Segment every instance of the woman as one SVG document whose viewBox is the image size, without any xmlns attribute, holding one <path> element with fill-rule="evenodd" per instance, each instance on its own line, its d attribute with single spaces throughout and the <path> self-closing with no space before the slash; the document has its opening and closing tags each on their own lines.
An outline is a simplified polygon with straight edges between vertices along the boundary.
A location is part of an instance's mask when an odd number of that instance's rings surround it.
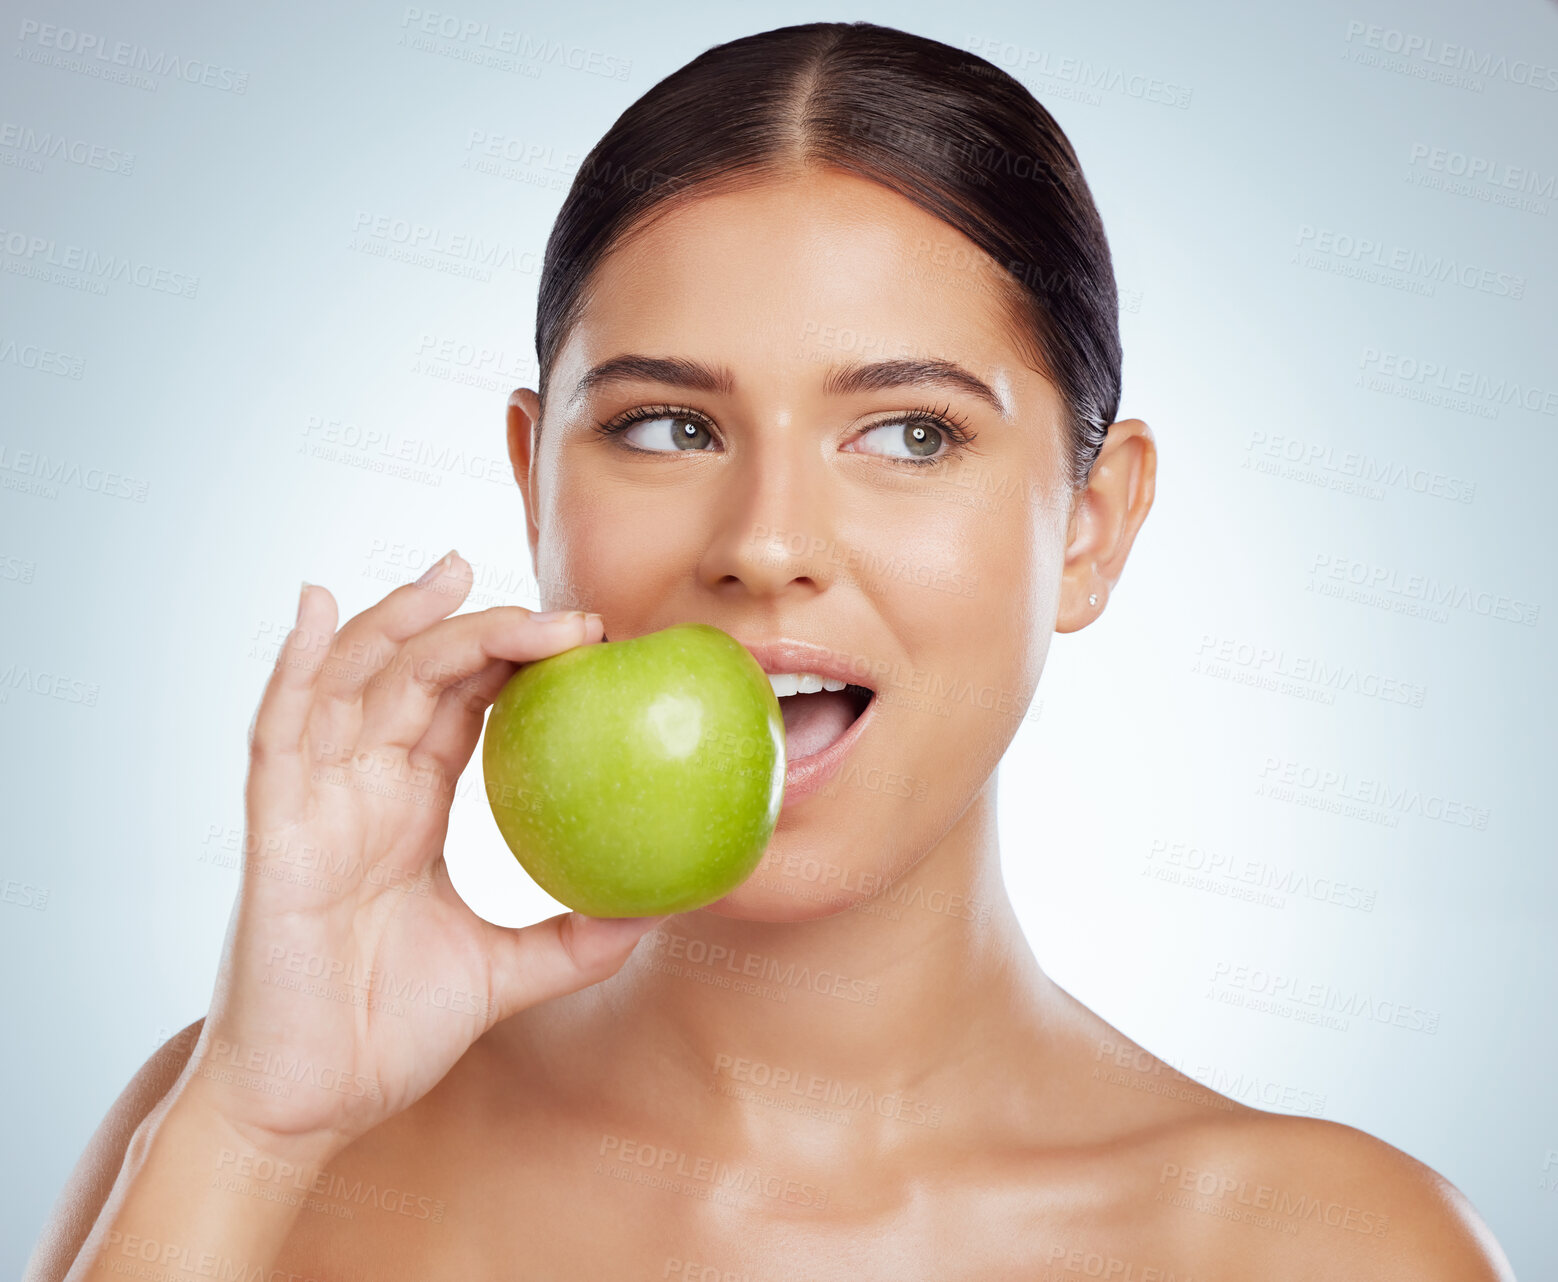
<svg viewBox="0 0 1558 1282">
<path fill-rule="evenodd" d="M 1117 420 L 1121 357 L 1110 249 L 1071 147 L 1049 114 L 1003 71 L 943 44 L 869 23 L 808 23 L 716 46 L 653 88 L 617 121 L 582 166 L 548 244 L 536 323 L 541 386 L 511 396 L 507 435 L 538 578 L 551 601 L 591 613 L 500 608 L 455 616 L 473 572 L 456 553 L 340 628 L 330 592 L 309 586 L 252 726 L 245 873 L 209 1013 L 158 1051 L 124 1092 L 83 1157 L 32 1262 L 30 1276 L 623 1279 L 970 1278 L 1509 1278 L 1503 1254 L 1462 1196 L 1414 1159 L 1350 1127 L 1254 1110 L 1193 1085 L 1061 991 L 1037 966 L 1002 888 L 994 771 L 1036 689 L 1051 632 L 1084 628 L 1101 612 L 1154 498 L 1155 442 L 1143 421 Z M 521 662 L 690 620 L 715 623 L 749 646 L 772 675 L 812 673 L 861 687 L 784 698 L 789 768 L 784 809 L 761 867 L 709 908 L 664 919 L 598 921 L 567 913 L 518 931 L 485 924 L 454 893 L 441 855 L 449 804 L 496 693 Z"/>
</svg>

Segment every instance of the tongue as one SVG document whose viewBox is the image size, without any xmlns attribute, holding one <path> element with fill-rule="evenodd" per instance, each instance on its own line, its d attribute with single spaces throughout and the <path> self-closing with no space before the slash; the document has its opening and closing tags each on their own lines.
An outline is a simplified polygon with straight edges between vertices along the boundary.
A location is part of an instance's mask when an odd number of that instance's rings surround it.
<svg viewBox="0 0 1558 1282">
<path fill-rule="evenodd" d="M 785 725 L 787 760 L 793 761 L 809 756 L 827 747 L 838 739 L 855 720 L 855 703 L 844 691 L 823 691 L 785 697 L 779 701 Z"/>
</svg>

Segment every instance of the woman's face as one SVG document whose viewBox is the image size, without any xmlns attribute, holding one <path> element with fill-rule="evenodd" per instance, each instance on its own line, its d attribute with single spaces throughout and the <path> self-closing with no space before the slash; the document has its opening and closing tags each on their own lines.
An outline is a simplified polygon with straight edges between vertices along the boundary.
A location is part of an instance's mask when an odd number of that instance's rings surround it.
<svg viewBox="0 0 1558 1282">
<path fill-rule="evenodd" d="M 651 223 L 601 261 L 590 284 L 590 301 L 556 359 L 532 459 L 534 393 L 514 396 L 509 445 L 526 499 L 535 569 L 547 604 L 583 605 L 604 615 L 608 639 L 621 640 L 687 621 L 713 623 L 748 645 L 788 638 L 815 643 L 876 692 L 844 765 L 820 791 L 787 798 L 764 861 L 752 878 L 707 911 L 745 919 L 798 920 L 832 914 L 899 876 L 936 845 L 985 785 L 1025 714 L 1041 672 L 1064 586 L 1071 494 L 1064 480 L 1062 402 L 1053 384 L 1026 366 L 993 285 L 995 265 L 964 236 L 893 191 L 830 169 L 734 193 L 701 197 Z M 594 367 L 633 354 L 729 373 L 724 386 L 667 369 L 623 374 L 574 391 Z M 934 362 L 959 369 L 989 389 L 922 375 L 900 383 L 889 372 L 837 387 L 840 373 L 878 362 Z M 623 432 L 605 436 L 598 427 L 648 409 Z M 962 444 L 934 418 L 947 417 L 974 439 Z"/>
</svg>

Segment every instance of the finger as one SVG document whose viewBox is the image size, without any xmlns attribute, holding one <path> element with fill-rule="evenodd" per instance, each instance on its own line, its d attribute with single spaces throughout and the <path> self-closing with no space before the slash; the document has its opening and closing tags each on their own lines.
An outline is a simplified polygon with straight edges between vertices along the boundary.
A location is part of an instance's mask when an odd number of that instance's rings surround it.
<svg viewBox="0 0 1558 1282">
<path fill-rule="evenodd" d="M 426 732 L 408 754 L 408 761 L 415 767 L 435 767 L 447 778 L 457 778 L 467 765 L 481 736 L 487 710 L 519 667 L 510 660 L 493 661 L 480 672 L 446 689 L 439 699 Z M 604 626 L 591 621 L 585 642 L 604 641 Z"/>
<path fill-rule="evenodd" d="M 447 689 L 476 675 L 496 659 L 524 663 L 556 654 L 600 636 L 602 627 L 597 615 L 592 621 L 581 610 L 550 620 L 517 606 L 502 606 L 441 621 L 408 641 L 375 680 L 363 700 L 363 719 L 358 741 L 361 746 L 398 748 L 409 752 L 428 730 L 440 699 Z"/>
<path fill-rule="evenodd" d="M 320 676 L 308 733 L 321 759 L 337 762 L 354 751 L 362 722 L 361 693 L 407 639 L 456 610 L 469 592 L 473 577 L 470 565 L 452 550 L 414 582 L 396 588 L 375 605 L 350 619 L 336 634 L 327 663 Z"/>
<path fill-rule="evenodd" d="M 608 978 L 618 972 L 643 936 L 669 916 L 606 919 L 568 911 L 522 929 L 505 928 L 484 922 L 492 959 L 491 1016 L 494 1023 L 541 1002 L 576 991 Z"/>
<path fill-rule="evenodd" d="M 299 753 L 327 647 L 335 632 L 337 606 L 329 590 L 304 583 L 300 593 L 295 624 L 281 646 L 254 719 L 250 739 L 251 755 L 270 758 Z"/>
<path fill-rule="evenodd" d="M 456 779 L 465 768 L 480 738 L 487 710 L 520 666 L 509 660 L 494 660 L 477 674 L 446 689 L 439 698 L 427 729 L 408 754 L 407 759 L 414 769 L 432 767 L 445 779 Z"/>
<path fill-rule="evenodd" d="M 473 578 L 470 564 L 452 550 L 417 580 L 394 589 L 375 605 L 353 617 L 340 630 L 331 649 L 331 659 L 319 681 L 319 697 L 324 700 L 349 704 L 357 702 L 365 686 L 397 653 L 404 642 L 455 611 L 469 592 Z"/>
</svg>

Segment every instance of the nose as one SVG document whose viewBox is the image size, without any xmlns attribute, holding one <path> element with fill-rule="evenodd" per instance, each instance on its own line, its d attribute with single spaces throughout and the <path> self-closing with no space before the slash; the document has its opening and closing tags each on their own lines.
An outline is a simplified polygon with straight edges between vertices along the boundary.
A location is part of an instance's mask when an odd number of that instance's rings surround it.
<svg viewBox="0 0 1558 1282">
<path fill-rule="evenodd" d="M 709 541 L 698 570 L 705 586 L 719 593 L 745 593 L 755 597 L 775 598 L 791 592 L 815 596 L 833 583 L 837 566 L 832 521 L 828 508 L 830 487 L 815 439 L 784 439 L 803 435 L 772 426 L 761 443 L 752 443 L 730 462 L 728 483 L 724 486 L 713 517 Z"/>
</svg>

